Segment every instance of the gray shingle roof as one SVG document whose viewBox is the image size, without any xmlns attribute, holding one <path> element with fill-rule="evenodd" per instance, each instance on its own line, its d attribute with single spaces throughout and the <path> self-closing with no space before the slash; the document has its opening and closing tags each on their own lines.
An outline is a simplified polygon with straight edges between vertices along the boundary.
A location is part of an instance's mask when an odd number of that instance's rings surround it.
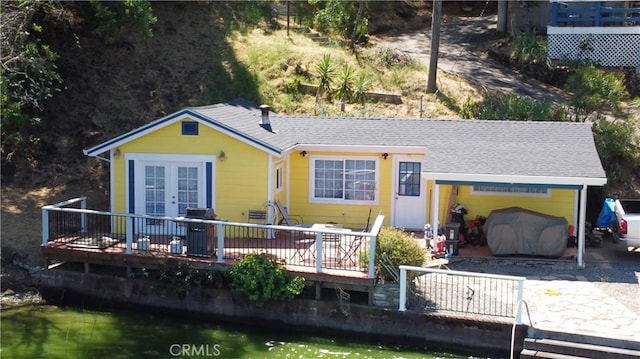
<svg viewBox="0 0 640 359">
<path fill-rule="evenodd" d="M 460 120 L 365 118 L 290 116 L 269 113 L 273 132 L 268 131 L 259 126 L 261 115 L 260 110 L 246 103 L 233 103 L 194 108 L 190 109 L 259 142 L 277 148 L 282 151 L 297 145 L 340 145 L 381 146 L 419 146 L 425 148 L 425 158 L 423 171 L 435 173 L 452 173 L 498 175 L 594 178 L 606 178 L 595 147 L 589 123 Z"/>
</svg>

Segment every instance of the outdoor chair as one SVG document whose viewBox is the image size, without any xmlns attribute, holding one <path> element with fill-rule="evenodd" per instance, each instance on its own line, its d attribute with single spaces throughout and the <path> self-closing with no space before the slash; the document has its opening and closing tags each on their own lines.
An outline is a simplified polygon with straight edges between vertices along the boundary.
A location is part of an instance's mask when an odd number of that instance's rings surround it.
<svg viewBox="0 0 640 359">
<path fill-rule="evenodd" d="M 300 240 L 294 240 L 295 250 L 289 261 L 289 264 L 300 265 L 298 264 L 303 264 L 308 261 L 311 262 L 315 262 L 315 247 L 316 239 L 300 239 Z"/>
<path fill-rule="evenodd" d="M 338 265 L 341 266 L 346 263 L 352 266 L 357 266 L 357 255 L 360 248 L 362 244 L 366 242 L 366 236 L 353 236 L 351 240 L 346 243 L 343 248 L 338 260 Z"/>
<path fill-rule="evenodd" d="M 263 210 L 249 210 L 247 217 L 248 223 L 259 224 L 265 225 L 268 224 L 268 220 L 267 211 Z M 255 235 L 254 237 L 258 237 L 257 233 L 260 229 L 251 228 L 247 228 L 247 237 L 252 238 L 249 234 L 253 231 Z M 263 237 L 265 236 L 263 232 Z"/>
<path fill-rule="evenodd" d="M 366 243 L 366 236 L 355 236 L 351 241 L 344 246 L 341 254 L 338 261 L 338 265 L 342 265 L 343 263 L 348 262 L 353 266 L 357 265 L 356 259 L 355 257 L 364 241 Z M 365 227 L 360 232 L 368 232 L 371 218 L 372 209 L 370 207 L 367 220 Z"/>
<path fill-rule="evenodd" d="M 293 215 L 289 215 L 287 208 L 283 206 L 279 200 L 276 200 L 274 204 L 279 213 L 280 213 L 281 217 L 280 221 L 278 223 L 279 225 L 284 223 L 287 226 L 307 226 L 303 223 L 304 221 L 301 216 Z"/>
</svg>

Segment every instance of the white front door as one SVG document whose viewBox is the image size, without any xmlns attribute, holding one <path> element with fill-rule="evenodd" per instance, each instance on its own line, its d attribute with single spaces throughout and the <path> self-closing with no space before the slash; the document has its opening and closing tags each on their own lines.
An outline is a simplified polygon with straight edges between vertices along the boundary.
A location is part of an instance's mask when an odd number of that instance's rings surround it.
<svg viewBox="0 0 640 359">
<path fill-rule="evenodd" d="M 422 156 L 408 157 L 410 156 L 394 156 L 394 188 L 393 217 L 392 221 L 394 227 L 409 229 L 420 229 L 424 228 L 425 220 L 426 202 L 425 198 L 425 183 L 421 179 L 421 160 Z"/>
<path fill-rule="evenodd" d="M 141 161 L 138 166 L 136 186 L 137 199 L 136 204 L 136 212 L 151 216 L 164 217 L 177 217 L 184 216 L 188 207 L 205 207 L 204 178 L 203 163 L 190 162 Z M 184 235 L 185 227 L 170 221 L 149 219 L 145 221 L 145 227 L 140 229 L 146 233 L 158 233 Z"/>
</svg>

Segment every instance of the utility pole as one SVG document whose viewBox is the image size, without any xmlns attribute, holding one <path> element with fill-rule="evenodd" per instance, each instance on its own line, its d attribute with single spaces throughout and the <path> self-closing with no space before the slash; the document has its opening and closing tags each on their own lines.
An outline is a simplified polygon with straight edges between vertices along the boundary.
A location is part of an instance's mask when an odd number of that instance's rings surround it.
<svg viewBox="0 0 640 359">
<path fill-rule="evenodd" d="M 290 19 L 290 1 L 287 1 L 287 38 L 289 37 Z"/>
<path fill-rule="evenodd" d="M 431 36 L 431 47 L 429 68 L 427 90 L 428 93 L 435 93 L 437 90 L 436 81 L 437 65 L 439 53 L 440 31 L 440 22 L 441 16 L 442 0 L 434 0 L 433 5 L 432 19 Z"/>
<path fill-rule="evenodd" d="M 498 14 L 497 27 L 497 31 L 504 33 L 508 32 L 507 31 L 507 27 L 508 7 L 507 0 L 498 0 Z"/>
</svg>

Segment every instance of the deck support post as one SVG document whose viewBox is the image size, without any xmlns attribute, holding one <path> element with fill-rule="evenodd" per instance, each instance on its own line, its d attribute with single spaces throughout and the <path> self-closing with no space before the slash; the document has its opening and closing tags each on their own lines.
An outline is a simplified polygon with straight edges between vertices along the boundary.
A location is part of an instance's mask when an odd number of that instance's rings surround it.
<svg viewBox="0 0 640 359">
<path fill-rule="evenodd" d="M 81 231 L 84 233 L 88 232 L 87 231 L 87 214 L 88 213 L 84 212 L 87 208 L 86 203 L 86 197 L 82 197 L 80 202 L 80 206 L 83 211 L 82 214 L 81 212 Z"/>
<path fill-rule="evenodd" d="M 318 281 L 316 281 L 315 286 L 315 298 L 316 300 L 320 300 L 321 299 L 322 287 L 322 282 Z"/>
<path fill-rule="evenodd" d="M 46 246 L 48 245 L 49 237 L 49 214 L 48 210 L 49 206 L 46 206 L 42 208 L 42 246 Z"/>
<path fill-rule="evenodd" d="M 515 322 L 518 326 L 522 324 L 522 309 L 521 302 L 523 301 L 524 287 L 524 279 L 521 279 L 517 281 L 517 311 L 515 315 Z"/>
<path fill-rule="evenodd" d="M 134 228 L 133 221 L 135 220 L 133 216 L 129 216 L 125 217 L 125 227 L 126 249 L 126 254 L 129 255 L 133 253 L 132 250 L 134 231 L 133 226 Z"/>
<path fill-rule="evenodd" d="M 406 293 L 407 287 L 406 274 L 407 270 L 404 268 L 400 267 L 400 276 L 399 301 L 399 311 L 406 311 Z"/>
<path fill-rule="evenodd" d="M 322 261 L 323 257 L 322 248 L 322 244 L 323 234 L 320 232 L 316 232 L 316 244 L 315 242 L 316 248 L 316 272 L 321 274 L 322 270 Z"/>
<path fill-rule="evenodd" d="M 90 272 L 90 263 L 88 262 L 84 262 L 84 272 L 85 274 L 89 274 Z"/>
<path fill-rule="evenodd" d="M 219 224 L 216 226 L 217 234 L 217 263 L 224 263 L 224 258 L 223 254 L 224 248 L 224 224 Z"/>
</svg>

